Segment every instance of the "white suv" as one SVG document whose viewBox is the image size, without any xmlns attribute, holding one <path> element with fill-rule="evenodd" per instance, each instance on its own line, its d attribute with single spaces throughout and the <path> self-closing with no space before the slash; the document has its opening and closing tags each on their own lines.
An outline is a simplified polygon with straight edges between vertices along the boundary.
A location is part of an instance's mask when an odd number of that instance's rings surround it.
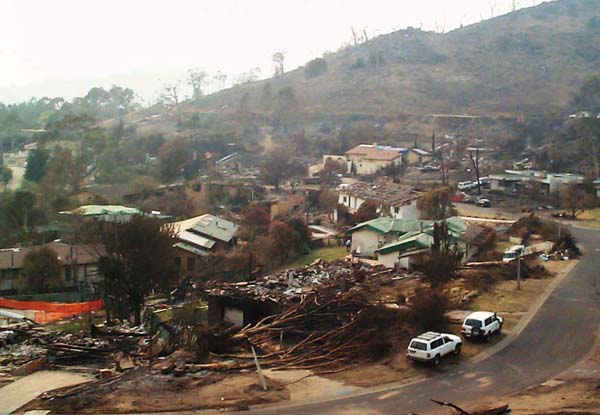
<svg viewBox="0 0 600 415">
<path fill-rule="evenodd" d="M 407 357 L 411 359 L 426 362 L 430 362 L 437 366 L 439 364 L 442 357 L 452 353 L 457 355 L 460 354 L 462 342 L 460 337 L 450 334 L 431 332 L 426 332 L 412 339 L 409 344 L 407 351 Z"/>
<path fill-rule="evenodd" d="M 503 322 L 503 318 L 494 313 L 485 311 L 479 311 L 471 314 L 464 320 L 461 330 L 462 335 L 468 338 L 482 338 L 489 341 L 492 334 L 501 332 Z"/>
</svg>

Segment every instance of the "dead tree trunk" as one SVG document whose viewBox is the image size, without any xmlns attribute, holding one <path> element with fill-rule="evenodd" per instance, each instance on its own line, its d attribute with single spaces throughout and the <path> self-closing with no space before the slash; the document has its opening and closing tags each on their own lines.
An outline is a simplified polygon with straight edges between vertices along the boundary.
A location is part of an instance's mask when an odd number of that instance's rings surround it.
<svg viewBox="0 0 600 415">
<path fill-rule="evenodd" d="M 473 155 L 473 151 L 470 151 L 469 154 L 476 176 L 476 180 L 478 192 L 478 195 L 481 195 L 480 169 L 479 149 L 478 145 L 475 150 L 475 158 Z"/>
</svg>

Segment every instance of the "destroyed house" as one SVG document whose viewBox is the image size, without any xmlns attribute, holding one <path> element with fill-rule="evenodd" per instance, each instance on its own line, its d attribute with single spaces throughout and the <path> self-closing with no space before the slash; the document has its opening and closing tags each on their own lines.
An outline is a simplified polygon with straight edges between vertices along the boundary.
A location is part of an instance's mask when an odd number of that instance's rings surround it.
<svg viewBox="0 0 600 415">
<path fill-rule="evenodd" d="M 382 215 L 388 215 L 395 219 L 410 220 L 419 218 L 419 213 L 417 207 L 417 201 L 422 194 L 412 186 L 395 183 L 387 178 L 381 178 L 373 183 L 359 182 L 350 185 L 340 190 L 338 198 L 338 203 L 348 208 L 349 213 L 355 213 L 365 201 L 371 200 L 378 204 L 378 212 Z"/>
<path fill-rule="evenodd" d="M 254 281 L 242 282 L 230 282 L 210 281 L 205 284 L 203 296 L 208 304 L 208 324 L 212 325 L 224 322 L 242 327 L 251 324 L 255 324 L 265 317 L 279 313 L 288 305 L 292 303 L 298 303 L 310 293 L 336 281 L 342 280 L 342 285 L 345 285 L 345 279 L 354 273 L 353 265 L 345 261 L 339 261 L 335 263 L 326 263 L 320 262 L 300 268 L 287 270 L 258 278 Z"/>
<path fill-rule="evenodd" d="M 215 325 L 224 322 L 240 327 L 256 324 L 265 317 L 279 313 L 282 310 L 280 304 L 271 299 L 254 298 L 247 296 L 228 295 L 225 294 L 221 295 L 208 295 L 208 325 Z"/>
<path fill-rule="evenodd" d="M 101 253 L 99 247 L 88 245 L 69 245 L 57 240 L 45 245 L 55 251 L 63 269 L 63 283 L 66 289 L 82 290 L 92 289 L 94 285 L 102 281 L 102 276 L 99 272 L 97 264 Z M 26 255 L 42 246 L 30 246 L 32 247 L 0 249 L 0 293 L 6 294 L 17 293 L 25 281 L 24 266 Z"/>
</svg>

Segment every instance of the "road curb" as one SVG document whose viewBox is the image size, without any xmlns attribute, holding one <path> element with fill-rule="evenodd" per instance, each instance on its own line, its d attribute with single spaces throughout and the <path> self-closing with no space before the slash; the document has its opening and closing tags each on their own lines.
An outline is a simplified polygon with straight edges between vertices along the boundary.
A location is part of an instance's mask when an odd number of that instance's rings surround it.
<svg viewBox="0 0 600 415">
<path fill-rule="evenodd" d="M 543 305 L 565 278 L 572 273 L 574 269 L 578 266 L 580 262 L 579 260 L 575 260 L 567 269 L 563 271 L 561 275 L 556 276 L 544 291 L 536 300 L 525 314 L 520 320 L 508 336 L 496 344 L 471 358 L 469 362 L 477 363 L 499 352 L 513 342 L 527 326 Z"/>
</svg>

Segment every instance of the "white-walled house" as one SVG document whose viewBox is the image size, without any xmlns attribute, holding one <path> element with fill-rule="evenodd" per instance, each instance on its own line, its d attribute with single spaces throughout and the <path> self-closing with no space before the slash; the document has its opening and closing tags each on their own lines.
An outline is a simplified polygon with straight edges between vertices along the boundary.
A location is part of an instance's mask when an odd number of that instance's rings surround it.
<svg viewBox="0 0 600 415">
<path fill-rule="evenodd" d="M 401 267 L 402 268 L 411 269 L 416 265 L 421 264 L 425 258 L 429 255 L 430 248 L 433 243 L 433 228 L 435 221 L 419 221 L 421 225 L 419 230 L 410 231 L 402 235 L 395 240 L 382 246 L 375 251 L 377 258 L 377 262 L 389 268 Z M 447 219 L 448 236 L 452 244 L 455 244 L 463 253 L 463 261 L 466 261 L 473 256 L 477 252 L 480 245 L 480 237 L 486 232 L 486 228 L 480 226 L 475 224 L 468 224 L 462 219 L 458 217 L 452 217 Z"/>
<path fill-rule="evenodd" d="M 402 164 L 404 156 L 407 153 L 408 149 L 389 146 L 383 146 L 375 144 L 361 144 L 345 152 L 349 173 L 359 175 L 371 175 L 388 166 L 393 165 L 398 165 Z"/>
<path fill-rule="evenodd" d="M 354 255 L 364 257 L 374 257 L 376 250 L 387 243 L 397 239 L 401 235 L 405 233 L 402 221 L 394 219 L 390 217 L 380 217 L 357 225 L 347 231 L 347 234 L 351 236 L 351 251 Z"/>
<path fill-rule="evenodd" d="M 389 216 L 394 219 L 407 220 L 414 220 L 419 218 L 419 212 L 417 208 L 417 200 L 421 196 L 421 192 L 416 191 L 412 186 L 401 185 L 382 178 L 374 183 L 357 182 L 339 191 L 338 204 L 347 207 L 350 213 L 356 212 L 365 201 L 370 200 L 377 202 L 380 215 Z"/>
</svg>

